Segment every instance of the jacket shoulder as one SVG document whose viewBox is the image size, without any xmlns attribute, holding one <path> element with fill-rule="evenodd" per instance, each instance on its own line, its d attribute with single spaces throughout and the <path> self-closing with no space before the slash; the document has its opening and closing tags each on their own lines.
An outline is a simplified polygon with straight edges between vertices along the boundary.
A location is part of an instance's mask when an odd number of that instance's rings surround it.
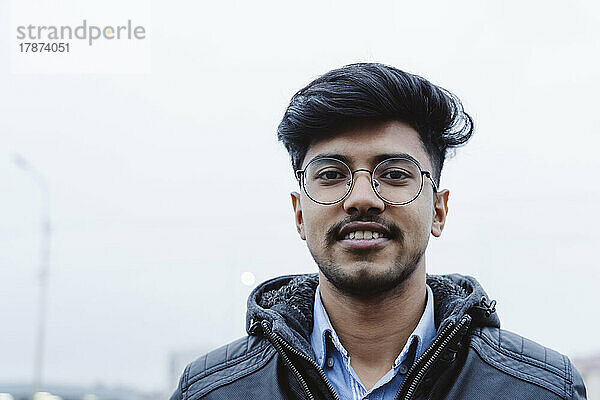
<svg viewBox="0 0 600 400">
<path fill-rule="evenodd" d="M 470 345 L 486 363 L 512 376 L 537 385 L 547 389 L 564 399 L 585 398 L 585 391 L 581 377 L 567 356 L 539 344 L 512 332 L 492 327 L 484 327 L 474 329 Z M 583 397 L 577 396 L 583 392 Z"/>
<path fill-rule="evenodd" d="M 250 374 L 262 368 L 272 357 L 276 351 L 266 340 L 253 336 L 246 336 L 207 353 L 189 364 L 185 369 L 182 375 L 177 389 L 171 400 L 197 399 L 218 388 Z"/>
</svg>

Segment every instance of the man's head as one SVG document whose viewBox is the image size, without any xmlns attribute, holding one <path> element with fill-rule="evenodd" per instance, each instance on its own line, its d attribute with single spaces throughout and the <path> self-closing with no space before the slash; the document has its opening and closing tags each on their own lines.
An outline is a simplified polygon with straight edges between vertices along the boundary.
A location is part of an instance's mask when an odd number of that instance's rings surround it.
<svg viewBox="0 0 600 400">
<path fill-rule="evenodd" d="M 393 289 L 410 277 L 417 268 L 424 267 L 422 261 L 430 233 L 439 237 L 443 228 L 447 210 L 448 190 L 436 191 L 444 161 L 449 150 L 466 142 L 472 134 L 473 126 L 471 119 L 455 96 L 421 78 L 381 64 L 354 64 L 330 72 L 318 78 L 294 95 L 278 129 L 278 136 L 290 154 L 294 170 L 299 172 L 302 191 L 291 193 L 298 231 L 307 244 L 322 273 L 332 285 L 340 291 L 356 297 L 373 297 Z M 341 177 L 342 196 L 345 182 L 351 190 L 339 202 L 325 205 L 307 189 L 307 179 L 317 179 L 315 185 L 331 192 L 334 180 Z M 405 205 L 392 205 L 384 190 L 386 182 L 394 194 L 407 188 L 406 182 L 391 177 L 408 175 L 422 185 L 415 199 Z M 323 157 L 339 159 L 349 166 L 342 173 L 317 171 L 310 162 Z M 413 174 L 398 169 L 378 168 L 374 182 L 370 178 L 375 167 L 385 158 L 409 159 Z M 376 232 L 372 239 L 359 238 L 365 231 L 367 238 Z"/>
</svg>

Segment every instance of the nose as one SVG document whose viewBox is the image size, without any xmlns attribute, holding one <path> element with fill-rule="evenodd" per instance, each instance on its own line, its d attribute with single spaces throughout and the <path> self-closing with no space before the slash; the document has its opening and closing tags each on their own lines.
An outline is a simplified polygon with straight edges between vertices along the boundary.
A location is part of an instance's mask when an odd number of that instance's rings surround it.
<svg viewBox="0 0 600 400">
<path fill-rule="evenodd" d="M 385 210 L 385 204 L 383 200 L 377 196 L 371 184 L 371 175 L 370 171 L 361 169 L 353 172 L 354 175 L 353 184 L 351 191 L 343 201 L 343 207 L 347 214 L 369 214 L 367 213 L 378 214 Z"/>
</svg>

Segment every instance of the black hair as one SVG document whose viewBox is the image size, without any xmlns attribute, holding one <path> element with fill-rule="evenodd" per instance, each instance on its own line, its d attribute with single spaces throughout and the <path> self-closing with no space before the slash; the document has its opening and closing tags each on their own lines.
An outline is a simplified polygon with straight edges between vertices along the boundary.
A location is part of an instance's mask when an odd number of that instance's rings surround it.
<svg viewBox="0 0 600 400">
<path fill-rule="evenodd" d="M 402 121 L 417 131 L 433 165 L 433 175 L 438 185 L 441 172 L 445 159 L 453 149 L 467 142 L 473 134 L 474 127 L 472 119 L 464 110 L 461 101 L 452 93 L 431 83 L 422 77 L 405 72 L 390 66 L 377 63 L 356 63 L 333 70 L 317 78 L 293 96 L 278 127 L 278 138 L 284 145 L 290 155 L 294 170 L 300 169 L 309 146 L 316 141 L 334 136 L 344 130 L 360 124 L 381 123 L 391 121 Z"/>
</svg>

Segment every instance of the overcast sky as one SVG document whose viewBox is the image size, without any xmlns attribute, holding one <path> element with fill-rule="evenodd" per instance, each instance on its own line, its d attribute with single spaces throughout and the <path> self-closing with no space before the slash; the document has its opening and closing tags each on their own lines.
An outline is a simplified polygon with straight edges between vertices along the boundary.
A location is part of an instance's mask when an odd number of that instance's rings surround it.
<svg viewBox="0 0 600 400">
<path fill-rule="evenodd" d="M 317 271 L 315 265 L 294 227 L 289 192 L 296 189 L 287 154 L 276 141 L 276 127 L 292 94 L 318 75 L 348 63 L 362 61 L 383 62 L 420 75 L 458 94 L 475 120 L 477 131 L 471 142 L 446 163 L 441 187 L 451 189 L 448 220 L 442 238 L 431 238 L 426 263 L 429 272 L 473 274 L 496 301 L 502 326 L 573 357 L 598 352 L 598 227 L 600 118 L 598 95 L 600 88 L 600 9 L 597 2 L 454 1 L 450 2 L 241 2 L 127 1 L 134 20 L 136 9 L 148 18 L 146 43 L 152 55 L 146 72 L 122 74 L 98 73 L 29 74 L 11 70 L 9 53 L 8 0 L 0 0 L 0 291 L 0 382 L 30 382 L 33 371 L 33 348 L 36 318 L 40 191 L 33 180 L 11 162 L 11 153 L 21 153 L 47 177 L 51 195 L 52 237 L 45 381 L 59 383 L 129 385 L 147 390 L 169 390 L 168 353 L 187 350 L 199 353 L 244 334 L 245 299 L 252 287 L 241 283 L 240 274 L 250 270 L 258 282 L 282 274 Z"/>
</svg>

